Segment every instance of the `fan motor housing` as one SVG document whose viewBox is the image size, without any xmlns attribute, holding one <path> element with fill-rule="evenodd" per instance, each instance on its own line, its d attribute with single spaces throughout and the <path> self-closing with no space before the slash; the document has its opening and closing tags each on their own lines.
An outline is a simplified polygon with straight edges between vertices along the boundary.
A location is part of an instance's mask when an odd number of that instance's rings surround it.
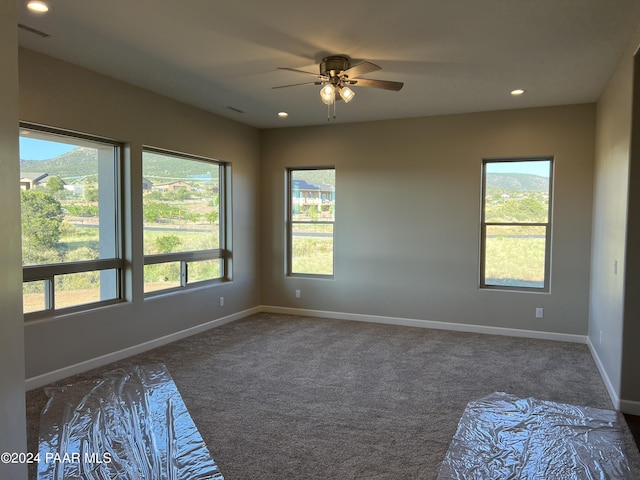
<svg viewBox="0 0 640 480">
<path fill-rule="evenodd" d="M 349 59 L 343 56 L 330 56 L 323 59 L 320 65 L 320 74 L 330 76 L 328 77 L 334 76 L 330 73 L 335 71 L 334 75 L 346 70 L 350 69 L 350 63 Z"/>
</svg>

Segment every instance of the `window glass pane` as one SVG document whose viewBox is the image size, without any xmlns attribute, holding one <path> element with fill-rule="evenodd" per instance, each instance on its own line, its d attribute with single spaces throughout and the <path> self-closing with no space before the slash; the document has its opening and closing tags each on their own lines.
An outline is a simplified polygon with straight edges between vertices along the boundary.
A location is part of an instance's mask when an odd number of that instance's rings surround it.
<svg viewBox="0 0 640 480">
<path fill-rule="evenodd" d="M 288 251 L 290 274 L 333 275 L 333 260 L 334 256 L 333 247 L 333 241 L 335 217 L 335 169 L 331 168 L 324 169 L 311 169 L 289 170 L 289 216 L 290 236 L 288 244 Z"/>
<path fill-rule="evenodd" d="M 145 293 L 167 289 L 181 286 L 181 262 L 166 262 L 168 263 L 163 263 L 144 266 L 144 291 Z"/>
<path fill-rule="evenodd" d="M 21 200 L 22 260 L 32 278 L 50 278 L 55 275 L 53 281 L 30 281 L 23 284 L 23 307 L 26 314 L 119 299 L 121 294 L 119 269 L 99 270 L 99 262 L 83 265 L 79 262 L 102 260 L 116 260 L 121 258 L 120 214 L 120 148 L 115 144 L 79 134 L 21 125 L 20 132 L 20 178 Z M 80 273 L 63 273 L 67 271 L 77 271 L 83 268 L 93 270 Z"/>
<path fill-rule="evenodd" d="M 318 224 L 296 223 L 292 225 L 292 272 L 303 274 L 310 274 L 333 275 L 333 232 L 334 228 L 333 224 Z"/>
<path fill-rule="evenodd" d="M 20 171 L 23 265 L 37 265 L 98 259 L 117 258 L 119 247 L 116 224 L 117 195 L 117 148 L 113 145 L 21 128 L 20 147 Z"/>
<path fill-rule="evenodd" d="M 540 160 L 538 161 L 510 161 L 488 162 L 485 167 L 486 182 L 485 195 L 485 222 L 518 223 L 547 223 L 549 218 L 550 160 Z"/>
<path fill-rule="evenodd" d="M 45 285 L 46 281 L 35 281 L 31 282 L 27 282 L 23 283 L 23 312 L 26 313 L 35 312 L 45 310 L 46 306 Z"/>
<path fill-rule="evenodd" d="M 194 251 L 220 248 L 220 239 L 219 164 L 209 161 L 198 160 L 146 151 L 143 154 L 143 183 L 144 255 Z"/>
<path fill-rule="evenodd" d="M 545 256 L 546 226 L 486 226 L 485 255 L 485 285 L 497 286 L 543 288 L 545 275 Z"/>
<path fill-rule="evenodd" d="M 191 283 L 208 280 L 222 277 L 223 267 L 222 259 L 212 259 L 212 260 L 189 262 L 188 265 L 188 283 Z"/>
<path fill-rule="evenodd" d="M 54 296 L 56 309 L 81 305 L 102 301 L 111 300 L 119 298 L 119 294 L 116 280 L 117 274 L 117 270 L 105 270 L 101 271 L 97 271 L 68 274 L 56 276 L 55 283 L 55 292 Z"/>
</svg>

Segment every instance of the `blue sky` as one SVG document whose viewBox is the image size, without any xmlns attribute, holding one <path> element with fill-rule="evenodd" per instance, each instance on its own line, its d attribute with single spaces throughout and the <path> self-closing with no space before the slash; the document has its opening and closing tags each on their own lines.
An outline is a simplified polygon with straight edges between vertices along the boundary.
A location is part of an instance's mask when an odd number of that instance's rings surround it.
<svg viewBox="0 0 640 480">
<path fill-rule="evenodd" d="M 521 162 L 497 162 L 491 163 L 488 169 L 488 173 L 523 173 L 537 175 L 545 177 L 549 177 L 549 161 L 523 161 Z"/>
<path fill-rule="evenodd" d="M 29 160 L 41 160 L 50 159 L 63 154 L 77 147 L 78 146 L 63 143 L 27 138 L 21 136 L 19 141 L 20 155 L 20 159 Z"/>
</svg>

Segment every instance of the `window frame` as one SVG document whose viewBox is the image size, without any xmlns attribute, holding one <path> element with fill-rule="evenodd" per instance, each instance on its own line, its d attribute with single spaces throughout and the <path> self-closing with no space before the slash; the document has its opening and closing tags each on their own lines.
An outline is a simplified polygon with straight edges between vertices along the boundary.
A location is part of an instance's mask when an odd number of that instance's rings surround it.
<svg viewBox="0 0 640 480">
<path fill-rule="evenodd" d="M 145 299 L 195 288 L 210 285 L 226 283 L 232 281 L 231 216 L 231 164 L 217 159 L 144 145 L 142 151 L 142 161 L 144 169 L 144 156 L 145 152 L 171 157 L 180 160 L 194 161 L 210 163 L 218 168 L 218 232 L 219 248 L 155 254 L 143 254 L 143 267 L 149 265 L 156 265 L 166 263 L 180 263 L 179 285 L 144 292 Z M 222 263 L 219 277 L 189 282 L 189 263 L 220 259 Z M 143 284 L 145 283 L 143 270 Z"/>
<path fill-rule="evenodd" d="M 482 160 L 481 199 L 480 238 L 479 289 L 490 290 L 499 290 L 542 293 L 550 293 L 551 285 L 551 269 L 553 214 L 554 202 L 553 198 L 555 165 L 555 156 L 534 156 L 530 157 L 488 158 Z M 487 222 L 485 217 L 486 209 L 486 189 L 487 165 L 493 163 L 501 163 L 536 162 L 534 161 L 549 162 L 548 210 L 547 215 L 547 222 Z M 493 226 L 506 226 L 541 227 L 545 228 L 544 267 L 544 279 L 542 287 L 498 285 L 486 282 L 486 250 L 487 228 Z"/>
<path fill-rule="evenodd" d="M 23 312 L 24 321 L 38 320 L 43 318 L 86 311 L 105 306 L 125 302 L 124 293 L 124 280 L 125 276 L 123 212 L 123 170 L 124 144 L 114 140 L 102 137 L 24 121 L 19 121 L 20 132 L 27 130 L 45 135 L 51 135 L 66 138 L 70 141 L 97 143 L 113 147 L 114 157 L 113 183 L 116 190 L 113 195 L 114 203 L 113 207 L 114 248 L 115 256 L 110 258 L 35 265 L 23 265 L 23 284 L 40 281 L 44 282 L 44 309 L 31 312 Z M 108 270 L 115 270 L 115 298 L 57 308 L 55 304 L 55 281 L 56 277 L 70 274 L 99 272 Z"/>
<path fill-rule="evenodd" d="M 292 185 L 294 172 L 303 171 L 333 170 L 335 179 L 336 167 L 332 165 L 328 166 L 288 167 L 285 169 L 285 198 L 286 202 L 285 219 L 285 229 L 286 233 L 285 250 L 286 254 L 285 263 L 285 275 L 289 277 L 303 277 L 333 279 L 335 275 L 335 236 L 336 228 L 335 209 L 333 220 L 329 221 L 325 220 L 312 222 L 314 221 L 293 220 L 293 190 Z M 314 224 L 319 225 L 328 224 L 332 225 L 332 258 L 331 263 L 332 269 L 332 274 L 310 273 L 301 273 L 293 271 L 293 230 L 294 226 L 299 224 Z M 334 203 L 335 201 L 335 184 L 334 186 Z"/>
</svg>

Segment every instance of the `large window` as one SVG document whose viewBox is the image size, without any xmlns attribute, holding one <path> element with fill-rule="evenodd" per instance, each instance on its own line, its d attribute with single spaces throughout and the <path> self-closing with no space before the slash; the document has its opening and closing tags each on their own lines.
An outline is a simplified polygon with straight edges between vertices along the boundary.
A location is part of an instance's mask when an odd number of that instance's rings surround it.
<svg viewBox="0 0 640 480">
<path fill-rule="evenodd" d="M 553 162 L 551 158 L 534 158 L 536 159 L 485 160 L 483 166 L 483 198 L 481 234 L 481 287 L 487 287 L 526 290 L 549 291 L 549 283 L 551 239 L 551 204 Z"/>
<path fill-rule="evenodd" d="M 287 173 L 288 219 L 287 224 L 288 236 L 287 274 L 332 276 L 334 271 L 333 257 L 334 247 L 335 201 L 335 168 L 318 168 L 316 169 L 289 169 Z"/>
<path fill-rule="evenodd" d="M 144 292 L 148 293 L 179 289 L 204 282 L 230 280 L 230 242 L 226 224 L 229 166 L 223 163 L 203 158 L 173 153 L 147 148 L 143 153 L 143 206 L 144 228 Z"/>
<path fill-rule="evenodd" d="M 26 320 L 59 312 L 71 312 L 122 300 L 121 282 L 123 265 L 121 246 L 120 209 L 120 145 L 104 140 L 26 124 L 22 124 L 20 131 L 20 169 L 23 287 L 23 308 Z"/>
</svg>

